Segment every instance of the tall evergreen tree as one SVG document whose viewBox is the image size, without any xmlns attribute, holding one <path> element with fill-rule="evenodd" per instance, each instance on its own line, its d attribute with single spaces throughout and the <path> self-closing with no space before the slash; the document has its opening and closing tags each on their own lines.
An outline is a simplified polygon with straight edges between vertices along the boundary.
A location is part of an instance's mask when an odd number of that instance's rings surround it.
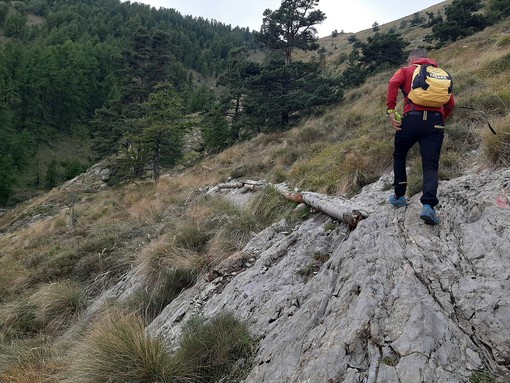
<svg viewBox="0 0 510 383">
<path fill-rule="evenodd" d="M 131 133 L 126 136 L 130 144 L 131 159 L 135 162 L 135 168 L 141 170 L 149 167 L 153 172 L 154 179 L 158 181 L 162 166 L 173 166 L 181 156 L 184 133 L 191 124 L 191 120 L 185 116 L 182 100 L 177 94 L 172 85 L 167 82 L 158 86 L 156 90 L 143 105 L 144 115 L 138 122 L 138 132 Z"/>
<path fill-rule="evenodd" d="M 178 78 L 180 82 L 185 82 L 185 71 L 173 70 L 169 46 L 169 35 L 161 31 L 150 32 L 145 28 L 140 28 L 133 34 L 130 49 L 125 49 L 121 62 L 125 64 L 121 72 L 121 76 L 116 95 L 101 108 L 96 111 L 95 126 L 95 138 L 98 145 L 98 149 L 102 154 L 115 152 L 119 147 L 122 137 L 139 130 L 139 121 L 145 114 L 143 105 L 155 91 L 158 84 Z"/>
<path fill-rule="evenodd" d="M 477 12 L 485 6 L 481 0 L 455 0 L 445 8 L 445 21 L 436 23 L 432 28 L 432 35 L 428 38 L 438 40 L 441 45 L 449 41 L 455 41 L 460 38 L 468 36 L 484 29 L 489 23 L 487 17 Z"/>
<path fill-rule="evenodd" d="M 366 43 L 356 39 L 351 39 L 350 43 L 353 45 L 353 50 L 349 56 L 349 60 L 347 68 L 342 74 L 342 83 L 347 87 L 353 87 L 361 85 L 369 75 L 381 70 L 400 65 L 405 62 L 406 56 L 405 48 L 410 44 L 403 39 L 399 33 L 392 29 L 384 33 L 378 32 L 368 38 Z"/>
<path fill-rule="evenodd" d="M 488 6 L 487 12 L 492 21 L 495 22 L 510 16 L 510 2 L 506 0 L 490 0 Z"/>
<path fill-rule="evenodd" d="M 27 18 L 26 15 L 19 12 L 9 12 L 5 18 L 4 27 L 5 36 L 17 38 L 21 38 L 23 33 L 26 29 Z"/>
<path fill-rule="evenodd" d="M 294 49 L 311 50 L 318 50 L 316 25 L 324 21 L 327 18 L 323 12 L 315 8 L 319 5 L 319 0 L 283 0 L 279 9 L 274 11 L 266 9 L 263 14 L 264 17 L 260 32 L 256 34 L 256 38 L 270 49 L 284 52 L 285 62 L 288 66 L 292 60 L 292 53 Z"/>
<path fill-rule="evenodd" d="M 278 130 L 285 129 L 293 121 L 297 120 L 300 116 L 307 115 L 317 108 L 340 101 L 343 96 L 339 79 L 323 74 L 317 62 L 306 63 L 298 61 L 285 65 L 277 61 L 272 61 L 260 69 L 259 73 L 252 75 L 250 79 L 250 90 L 245 102 L 246 113 L 259 119 L 259 124 L 268 126 L 272 130 Z"/>
<path fill-rule="evenodd" d="M 406 56 L 405 48 L 410 44 L 403 39 L 399 33 L 391 29 L 384 33 L 378 32 L 367 38 L 367 42 L 361 44 L 362 58 L 361 60 L 365 69 L 372 73 L 381 68 L 388 67 L 394 67 L 400 65 L 405 62 Z"/>
<path fill-rule="evenodd" d="M 227 112 L 225 109 L 227 108 L 227 104 L 219 104 L 206 114 L 201 124 L 201 129 L 203 140 L 208 151 L 215 153 L 219 152 L 238 140 L 240 132 L 236 131 L 236 141 L 232 139 L 232 124 L 236 124 L 236 121 L 233 121 L 229 124 L 226 117 Z"/>
</svg>

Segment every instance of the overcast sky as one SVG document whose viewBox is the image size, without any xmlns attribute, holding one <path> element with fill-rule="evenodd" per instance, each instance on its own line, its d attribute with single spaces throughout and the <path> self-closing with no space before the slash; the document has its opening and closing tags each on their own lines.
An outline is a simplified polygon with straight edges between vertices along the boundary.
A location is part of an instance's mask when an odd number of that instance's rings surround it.
<svg viewBox="0 0 510 383">
<path fill-rule="evenodd" d="M 326 14 L 327 19 L 321 24 L 317 26 L 320 38 L 330 35 L 332 31 L 356 32 L 366 29 L 371 28 L 373 23 L 377 21 L 380 25 L 420 11 L 432 5 L 440 3 L 442 1 L 426 0 L 320 0 L 318 8 Z M 263 13 L 265 9 L 277 10 L 281 4 L 281 0 L 130 0 L 133 2 L 137 1 L 157 7 L 172 8 L 184 15 L 200 16 L 209 19 L 215 19 L 220 22 L 234 26 L 248 27 L 252 30 L 259 30 L 262 23 Z"/>
</svg>

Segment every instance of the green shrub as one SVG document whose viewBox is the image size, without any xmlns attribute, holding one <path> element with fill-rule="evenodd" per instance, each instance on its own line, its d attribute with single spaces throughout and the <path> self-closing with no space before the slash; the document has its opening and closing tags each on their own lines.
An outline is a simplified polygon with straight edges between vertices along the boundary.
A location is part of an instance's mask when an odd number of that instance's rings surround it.
<svg viewBox="0 0 510 383">
<path fill-rule="evenodd" d="M 62 176 L 62 170 L 59 164 L 56 160 L 57 159 L 53 159 L 48 165 L 45 178 L 46 185 L 45 186 L 49 188 L 52 188 L 56 186 L 61 182 Z"/>
<path fill-rule="evenodd" d="M 479 135 L 477 132 L 477 127 L 481 126 L 481 122 L 486 122 L 480 119 L 480 122 L 477 120 L 471 122 L 467 119 L 473 117 L 478 118 L 480 115 L 470 111 L 465 111 L 464 115 L 466 118 L 459 122 L 455 121 L 447 124 L 445 128 L 445 139 L 443 149 L 456 151 L 460 153 L 465 153 L 470 151 L 478 145 Z"/>
<path fill-rule="evenodd" d="M 84 164 L 79 161 L 75 160 L 69 160 L 67 161 L 63 161 L 62 160 L 61 165 L 63 169 L 63 175 L 65 180 L 70 180 L 74 178 L 87 170 L 88 166 L 87 164 Z"/>
<path fill-rule="evenodd" d="M 331 255 L 327 254 L 316 252 L 313 257 L 313 262 L 301 268 L 296 273 L 301 276 L 304 280 L 306 282 L 314 276 L 320 269 L 323 264 L 329 260 L 330 256 Z"/>
<path fill-rule="evenodd" d="M 221 225 L 215 233 L 211 246 L 211 250 L 218 253 L 220 258 L 222 253 L 231 253 L 242 249 L 248 242 L 252 238 L 253 234 L 258 232 L 263 228 L 257 220 L 255 216 L 250 212 L 238 208 L 237 212 L 231 212 L 220 217 L 218 217 L 221 221 Z"/>
<path fill-rule="evenodd" d="M 321 148 L 317 147 L 318 150 L 311 153 L 308 158 L 304 158 L 293 166 L 290 171 L 289 177 L 297 186 L 307 190 L 316 191 L 334 195 L 343 194 L 351 195 L 357 192 L 364 186 L 376 180 L 391 165 L 392 157 L 392 146 L 389 140 L 377 140 L 367 135 L 335 144 L 330 144 Z"/>
<path fill-rule="evenodd" d="M 489 93 L 485 93 L 477 95 L 467 100 L 472 105 L 476 105 L 476 109 L 477 109 L 492 117 L 492 116 L 497 115 L 503 116 L 507 114 L 508 110 L 507 106 L 497 92 L 493 92 Z M 485 120 L 479 116 L 481 115 L 474 115 L 477 117 L 485 124 Z"/>
<path fill-rule="evenodd" d="M 138 310 L 148 323 L 158 316 L 165 307 L 169 304 L 184 290 L 192 286 L 196 281 L 196 271 L 189 269 L 178 268 L 176 269 L 164 269 L 158 272 L 157 276 L 154 281 L 150 281 L 150 286 L 146 286 L 138 292 L 128 305 Z"/>
<path fill-rule="evenodd" d="M 279 159 L 279 161 L 283 166 L 287 167 L 293 165 L 297 161 L 305 154 L 306 148 L 297 144 L 295 145 L 291 144 L 291 145 L 275 149 L 274 153 L 274 157 Z"/>
<path fill-rule="evenodd" d="M 214 197 L 201 199 L 199 208 L 208 211 L 202 215 L 201 221 L 208 228 L 211 236 L 208 246 L 208 255 L 214 254 L 214 258 L 220 259 L 226 253 L 230 253 L 242 249 L 252 236 L 254 232 L 260 231 L 262 227 L 252 212 L 249 211 L 222 197 Z"/>
<path fill-rule="evenodd" d="M 286 181 L 288 177 L 286 171 L 282 168 L 275 168 L 270 176 L 270 182 L 275 183 L 281 183 Z M 292 163 L 294 162 L 293 160 Z"/>
<path fill-rule="evenodd" d="M 479 372 L 475 372 L 470 378 L 469 382 L 472 383 L 496 383 L 497 381 L 495 376 L 491 373 L 487 371 L 483 371 Z"/>
<path fill-rule="evenodd" d="M 299 145 L 308 145 L 313 142 L 321 141 L 325 138 L 326 132 L 315 125 L 308 125 L 301 128 L 296 128 L 293 133 L 291 137 L 291 141 L 292 146 Z"/>
<path fill-rule="evenodd" d="M 33 268 L 33 272 L 30 278 L 30 284 L 35 285 L 44 281 L 55 281 L 66 278 L 71 276 L 74 268 L 79 259 L 77 252 L 71 247 L 65 250 L 58 248 L 58 250 L 55 254 L 55 249 L 51 250 L 42 257 L 33 258 L 33 262 L 30 264 L 30 268 Z"/>
<path fill-rule="evenodd" d="M 198 253 L 202 253 L 206 250 L 208 242 L 211 238 L 211 234 L 206 226 L 192 221 L 188 221 L 183 223 L 177 228 L 177 232 L 175 236 L 175 246 Z"/>
<path fill-rule="evenodd" d="M 503 36 L 498 42 L 498 47 L 502 48 L 510 45 L 510 36 Z"/>
<path fill-rule="evenodd" d="M 461 169 L 462 169 L 463 157 L 460 153 L 456 152 L 443 152 L 441 156 L 439 167 L 439 180 L 450 180 L 454 178 L 458 177 L 462 174 Z"/>
<path fill-rule="evenodd" d="M 193 318 L 184 326 L 180 347 L 176 353 L 171 355 L 162 340 L 150 338 L 145 329 L 145 324 L 140 316 L 114 311 L 108 313 L 99 321 L 94 324 L 75 351 L 70 356 L 70 364 L 64 376 L 63 383 L 95 383 L 99 382 L 118 383 L 166 383 L 197 383 L 216 382 L 223 378 L 236 376 L 235 382 L 241 380 L 241 375 L 249 370 L 246 366 L 250 363 L 254 346 L 246 326 L 229 314 L 221 314 L 207 321 L 202 318 Z"/>
<path fill-rule="evenodd" d="M 94 283 L 99 275 L 104 275 L 111 281 L 123 274 L 130 266 L 131 261 L 129 247 L 130 243 L 140 237 L 142 230 L 147 230 L 142 227 L 143 222 L 127 222 L 117 223 L 113 222 L 106 226 L 94 227 L 83 234 L 84 238 L 77 237 L 75 241 L 67 244 L 66 248 L 54 247 L 34 264 L 33 271 L 30 281 L 32 285 L 42 282 L 70 279 L 76 281 Z"/>
<path fill-rule="evenodd" d="M 497 74 L 503 72 L 505 72 L 510 64 L 510 54 L 507 54 L 497 59 L 492 61 L 483 69 L 487 72 L 485 72 L 485 75 L 492 75 Z"/>
<path fill-rule="evenodd" d="M 177 355 L 179 359 L 190 361 L 195 368 L 195 372 L 199 377 L 199 382 L 216 382 L 231 373 L 238 361 L 243 361 L 247 363 L 253 352 L 253 341 L 245 325 L 230 314 L 223 313 L 207 321 L 203 318 L 196 317 L 187 322 L 184 328 L 180 348 Z"/>
<path fill-rule="evenodd" d="M 321 192 L 328 191 L 334 193 L 338 182 L 341 169 L 342 158 L 344 154 L 340 145 L 321 145 L 317 144 L 312 146 L 306 156 L 292 166 L 289 172 L 289 180 L 296 186 L 311 191 L 317 191 Z"/>
<path fill-rule="evenodd" d="M 407 174 L 407 196 L 411 197 L 416 194 L 422 192 L 423 176 L 421 162 L 419 155 L 417 156 L 414 152 L 410 152 L 410 156 L 408 158 L 407 164 L 409 168 Z"/>
<path fill-rule="evenodd" d="M 257 195 L 250 205 L 250 209 L 254 212 L 256 219 L 265 226 L 268 226 L 276 221 L 289 215 L 296 205 L 294 202 L 286 200 L 276 188 L 271 186 L 269 186 L 264 188 L 262 192 Z"/>
</svg>

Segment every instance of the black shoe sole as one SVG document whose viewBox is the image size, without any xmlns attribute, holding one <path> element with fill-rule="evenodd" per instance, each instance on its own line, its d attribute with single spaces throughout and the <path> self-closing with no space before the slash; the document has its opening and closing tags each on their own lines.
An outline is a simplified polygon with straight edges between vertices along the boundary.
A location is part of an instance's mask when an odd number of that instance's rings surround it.
<svg viewBox="0 0 510 383">
<path fill-rule="evenodd" d="M 431 217 L 427 215 L 420 215 L 420 218 L 427 224 L 431 225 L 435 225 L 439 224 L 439 222 L 435 220 Z"/>
</svg>

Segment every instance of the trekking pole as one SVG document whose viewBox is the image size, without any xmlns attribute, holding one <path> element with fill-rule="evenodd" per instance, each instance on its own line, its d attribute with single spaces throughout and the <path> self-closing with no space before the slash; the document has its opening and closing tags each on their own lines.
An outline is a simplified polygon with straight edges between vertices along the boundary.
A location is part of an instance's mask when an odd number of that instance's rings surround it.
<svg viewBox="0 0 510 383">
<path fill-rule="evenodd" d="M 485 119 L 487 123 L 489 128 L 494 135 L 498 134 L 496 132 L 491 125 L 487 116 L 481 111 L 477 110 L 474 108 L 472 107 L 460 106 L 457 108 L 472 110 L 476 112 L 481 114 Z"/>
</svg>

